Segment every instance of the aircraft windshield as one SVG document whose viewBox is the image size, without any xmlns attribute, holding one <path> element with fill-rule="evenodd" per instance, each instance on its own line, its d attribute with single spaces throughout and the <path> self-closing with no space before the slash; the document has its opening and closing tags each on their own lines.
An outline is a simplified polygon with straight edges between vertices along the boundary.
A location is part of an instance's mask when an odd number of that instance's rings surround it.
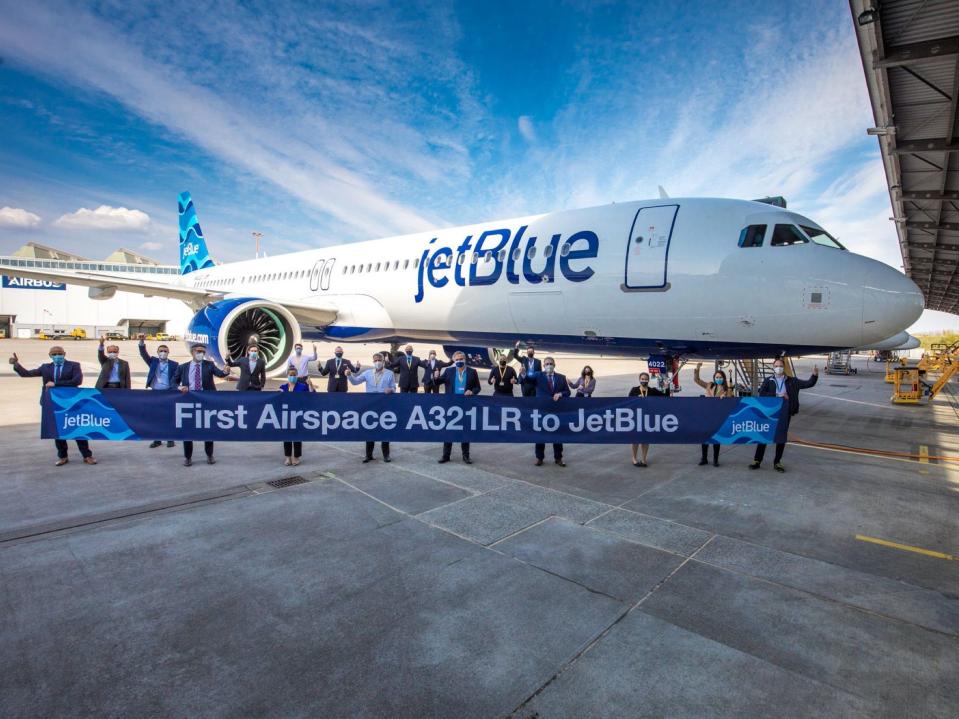
<svg viewBox="0 0 959 719">
<path fill-rule="evenodd" d="M 807 226 L 800 226 L 805 233 L 814 243 L 828 247 L 844 250 L 847 249 L 839 243 L 836 239 L 823 230 Z"/>
</svg>

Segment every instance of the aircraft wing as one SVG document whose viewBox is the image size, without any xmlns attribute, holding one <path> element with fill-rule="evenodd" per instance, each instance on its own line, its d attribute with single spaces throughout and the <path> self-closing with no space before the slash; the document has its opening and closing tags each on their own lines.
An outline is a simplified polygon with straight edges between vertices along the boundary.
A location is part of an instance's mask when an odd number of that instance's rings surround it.
<svg viewBox="0 0 959 719">
<path fill-rule="evenodd" d="M 91 287 L 106 291 L 117 290 L 148 296 L 163 297 L 182 300 L 196 309 L 221 299 L 225 296 L 223 292 L 215 292 L 205 289 L 115 275 L 103 272 L 50 270 L 46 269 L 15 267 L 4 264 L 0 266 L 0 273 L 10 276 Z M 337 311 L 333 306 L 293 304 L 283 301 L 275 301 L 288 309 L 300 323 L 321 327 L 328 325 L 336 319 Z"/>
</svg>

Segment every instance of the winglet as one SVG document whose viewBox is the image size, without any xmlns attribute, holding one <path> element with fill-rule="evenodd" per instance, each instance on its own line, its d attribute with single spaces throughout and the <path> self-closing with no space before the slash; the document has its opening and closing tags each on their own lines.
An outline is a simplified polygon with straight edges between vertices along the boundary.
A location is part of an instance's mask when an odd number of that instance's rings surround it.
<svg viewBox="0 0 959 719">
<path fill-rule="evenodd" d="M 184 275 L 197 270 L 216 266 L 209 254 L 201 228 L 198 222 L 190 192 L 182 192 L 178 197 L 179 227 L 180 275 Z"/>
<path fill-rule="evenodd" d="M 670 197 L 662 185 L 658 185 L 659 197 L 661 199 L 670 199 Z"/>
</svg>

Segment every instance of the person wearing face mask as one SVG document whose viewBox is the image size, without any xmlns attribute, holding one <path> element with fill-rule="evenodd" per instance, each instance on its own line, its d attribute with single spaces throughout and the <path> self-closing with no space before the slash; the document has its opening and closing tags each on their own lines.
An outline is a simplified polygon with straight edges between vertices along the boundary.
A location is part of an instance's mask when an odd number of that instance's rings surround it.
<svg viewBox="0 0 959 719">
<path fill-rule="evenodd" d="M 381 393 L 390 394 L 395 391 L 395 378 L 393 372 L 387 368 L 382 354 L 378 353 L 373 355 L 373 367 L 364 371 L 355 373 L 350 370 L 344 370 L 350 383 L 354 385 L 366 384 L 365 393 Z M 373 460 L 374 441 L 367 441 L 365 447 L 365 457 L 362 463 L 367 463 Z M 384 462 L 390 463 L 390 442 L 381 442 L 381 450 Z"/>
<path fill-rule="evenodd" d="M 296 466 L 300 464 L 302 453 L 302 441 L 283 441 L 284 466 Z M 287 379 L 279 388 L 281 392 L 308 392 L 310 391 L 306 384 L 298 382 L 298 377 L 295 368 L 288 368 Z"/>
<path fill-rule="evenodd" d="M 481 388 L 477 371 L 473 368 L 467 366 L 465 353 L 458 351 L 453 354 L 453 366 L 446 368 L 435 381 L 439 384 L 444 385 L 444 393 L 470 397 L 480 394 Z M 451 461 L 452 442 L 443 443 L 442 457 L 438 462 L 442 464 Z M 462 461 L 467 464 L 471 464 L 470 451 L 470 442 L 461 442 Z"/>
<path fill-rule="evenodd" d="M 791 417 L 799 412 L 799 390 L 814 387 L 818 380 L 818 365 L 814 368 L 813 373 L 808 380 L 802 381 L 795 377 L 785 375 L 785 367 L 783 359 L 779 358 L 773 362 L 773 376 L 766 378 L 760 387 L 759 396 L 772 397 L 781 397 L 787 400 L 786 404 L 781 415 L 780 422 L 785 424 L 783 432 L 785 436 L 788 431 Z M 774 459 L 774 468 L 780 472 L 785 472 L 785 468 L 781 461 L 786 443 L 776 443 L 776 447 Z M 760 467 L 764 457 L 766 448 L 766 444 L 757 444 L 754 459 L 749 468 L 754 470 Z"/>
<path fill-rule="evenodd" d="M 119 348 L 116 344 L 104 347 L 105 338 L 101 337 L 98 349 L 98 359 L 101 365 L 101 369 L 95 385 L 96 389 L 131 389 L 131 381 L 129 363 L 119 357 Z"/>
<path fill-rule="evenodd" d="M 643 398 L 668 396 L 668 391 L 663 391 L 655 387 L 650 386 L 650 376 L 646 371 L 639 374 L 639 384 L 631 389 L 628 395 L 630 397 L 638 397 Z M 632 443 L 631 448 L 632 463 L 635 467 L 644 468 L 648 466 L 647 461 L 650 444 L 646 443 L 640 444 Z M 641 451 L 641 460 L 637 455 Z"/>
<path fill-rule="evenodd" d="M 393 360 L 391 370 L 398 373 L 398 387 L 400 391 L 404 393 L 417 392 L 419 388 L 419 376 L 418 372 L 422 364 L 421 360 L 413 354 L 413 349 L 412 345 L 407 345 L 403 354 L 399 355 Z"/>
<path fill-rule="evenodd" d="M 145 346 L 145 335 L 140 333 L 138 345 L 140 356 L 148 366 L 148 373 L 146 381 L 146 388 L 156 391 L 171 391 L 176 389 L 177 385 L 176 377 L 178 372 L 179 363 L 169 358 L 169 346 L 161 344 L 157 347 L 157 357 L 150 356 Z M 153 448 L 161 446 L 163 442 L 155 439 L 148 447 Z M 175 442 L 167 441 L 167 447 L 173 447 Z"/>
<path fill-rule="evenodd" d="M 334 351 L 334 357 L 327 360 L 320 372 L 321 376 L 329 376 L 327 392 L 348 392 L 348 382 L 345 373 L 347 369 L 351 372 L 358 372 L 360 369 L 359 361 L 354 367 L 350 360 L 343 358 L 343 347 L 337 346 Z"/>
<path fill-rule="evenodd" d="M 297 342 L 294 346 L 294 353 L 288 358 L 287 367 L 294 367 L 297 371 L 298 381 L 308 385 L 309 378 L 309 362 L 315 362 L 318 358 L 316 346 L 317 345 L 313 344 L 313 353 L 310 357 L 303 353 L 303 345 Z"/>
<path fill-rule="evenodd" d="M 590 397 L 595 390 L 596 382 L 592 368 L 587 365 L 583 369 L 579 378 L 570 384 L 570 388 L 576 390 L 575 397 Z"/>
<path fill-rule="evenodd" d="M 232 360 L 228 354 L 225 360 L 225 364 L 230 367 L 237 367 L 241 371 L 236 387 L 237 391 L 262 391 L 266 383 L 265 362 L 261 356 L 257 345 L 253 344 L 247 347 L 246 357 L 238 360 Z"/>
<path fill-rule="evenodd" d="M 42 364 L 36 369 L 28 370 L 20 365 L 16 352 L 10 357 L 9 362 L 17 374 L 22 377 L 40 377 L 43 383 L 41 393 L 53 387 L 80 387 L 83 377 L 81 367 L 78 362 L 66 361 L 65 356 L 65 350 L 59 346 L 52 346 L 49 351 L 51 362 Z M 55 466 L 62 466 L 68 463 L 68 445 L 66 440 L 57 439 L 55 442 L 58 458 Z M 98 464 L 91 453 L 88 440 L 76 440 L 77 447 L 80 452 L 85 464 L 93 465 Z"/>
<path fill-rule="evenodd" d="M 534 396 L 539 397 L 551 397 L 555 402 L 564 397 L 570 397 L 570 391 L 566 377 L 555 371 L 555 360 L 551 357 L 546 357 L 542 363 L 542 370 L 531 377 L 528 373 L 522 380 L 525 386 L 533 386 Z M 555 463 L 562 467 L 566 466 L 563 457 L 564 447 L 562 443 L 553 443 L 553 454 Z M 542 466 L 545 456 L 545 443 L 535 443 L 536 466 Z"/>
<path fill-rule="evenodd" d="M 420 363 L 424 371 L 423 382 L 424 393 L 439 393 L 440 387 L 436 382 L 437 373 L 448 367 L 452 366 L 451 362 L 445 361 L 438 359 L 434 350 L 430 350 L 428 358 Z"/>
<path fill-rule="evenodd" d="M 497 366 L 491 370 L 487 383 L 494 386 L 494 396 L 514 396 L 514 386 L 519 382 L 517 374 L 514 368 L 508 365 L 507 357 L 501 356 L 498 361 Z"/>
<path fill-rule="evenodd" d="M 521 392 L 524 397 L 531 397 L 536 396 L 536 383 L 535 379 L 543 370 L 541 361 L 535 357 L 535 352 L 534 347 L 530 344 L 527 345 L 525 357 L 520 357 L 519 350 L 520 342 L 517 342 L 510 356 L 511 359 L 517 362 L 521 365 L 521 370 L 519 374 L 519 379 L 521 383 Z M 526 378 L 533 378 L 530 382 L 526 382 Z"/>
<path fill-rule="evenodd" d="M 206 358 L 206 346 L 202 344 L 194 344 L 191 349 L 192 361 L 181 364 L 178 371 L 178 380 L 179 390 L 183 393 L 194 391 L 216 391 L 214 377 L 227 378 L 230 373 L 219 368 L 211 361 Z M 184 466 L 192 466 L 193 441 L 183 441 L 184 455 Z M 204 448 L 208 464 L 215 464 L 213 441 L 204 441 Z"/>
<path fill-rule="evenodd" d="M 725 372 L 717 369 L 714 373 L 712 382 L 707 383 L 701 379 L 700 374 L 702 363 L 697 363 L 694 372 L 694 382 L 705 390 L 707 397 L 718 398 L 730 398 L 734 396 L 732 388 L 729 384 Z M 698 465 L 703 466 L 708 465 L 708 444 L 701 444 L 701 459 Z M 718 459 L 721 446 L 715 442 L 712 446 L 713 458 L 713 466 L 719 467 Z"/>
</svg>

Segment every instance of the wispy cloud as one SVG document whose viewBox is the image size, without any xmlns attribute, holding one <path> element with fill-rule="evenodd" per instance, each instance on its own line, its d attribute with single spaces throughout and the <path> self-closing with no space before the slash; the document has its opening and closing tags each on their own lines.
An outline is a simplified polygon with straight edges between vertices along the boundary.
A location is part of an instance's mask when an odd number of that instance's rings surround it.
<svg viewBox="0 0 959 719">
<path fill-rule="evenodd" d="M 0 226 L 5 227 L 21 229 L 28 229 L 37 227 L 41 222 L 41 216 L 21 208 L 4 207 L 0 208 Z"/>
<path fill-rule="evenodd" d="M 523 115 L 518 118 L 517 124 L 520 135 L 528 142 L 533 142 L 537 139 L 532 117 L 528 115 Z"/>
<path fill-rule="evenodd" d="M 63 215 L 54 222 L 55 226 L 68 229 L 83 229 L 139 231 L 145 231 L 150 226 L 150 216 L 140 210 L 102 205 L 94 209 L 81 208 L 72 213 Z"/>
<path fill-rule="evenodd" d="M 164 247 L 163 243 L 152 241 L 143 242 L 139 247 L 144 250 L 150 251 L 154 251 L 163 249 Z"/>
</svg>

